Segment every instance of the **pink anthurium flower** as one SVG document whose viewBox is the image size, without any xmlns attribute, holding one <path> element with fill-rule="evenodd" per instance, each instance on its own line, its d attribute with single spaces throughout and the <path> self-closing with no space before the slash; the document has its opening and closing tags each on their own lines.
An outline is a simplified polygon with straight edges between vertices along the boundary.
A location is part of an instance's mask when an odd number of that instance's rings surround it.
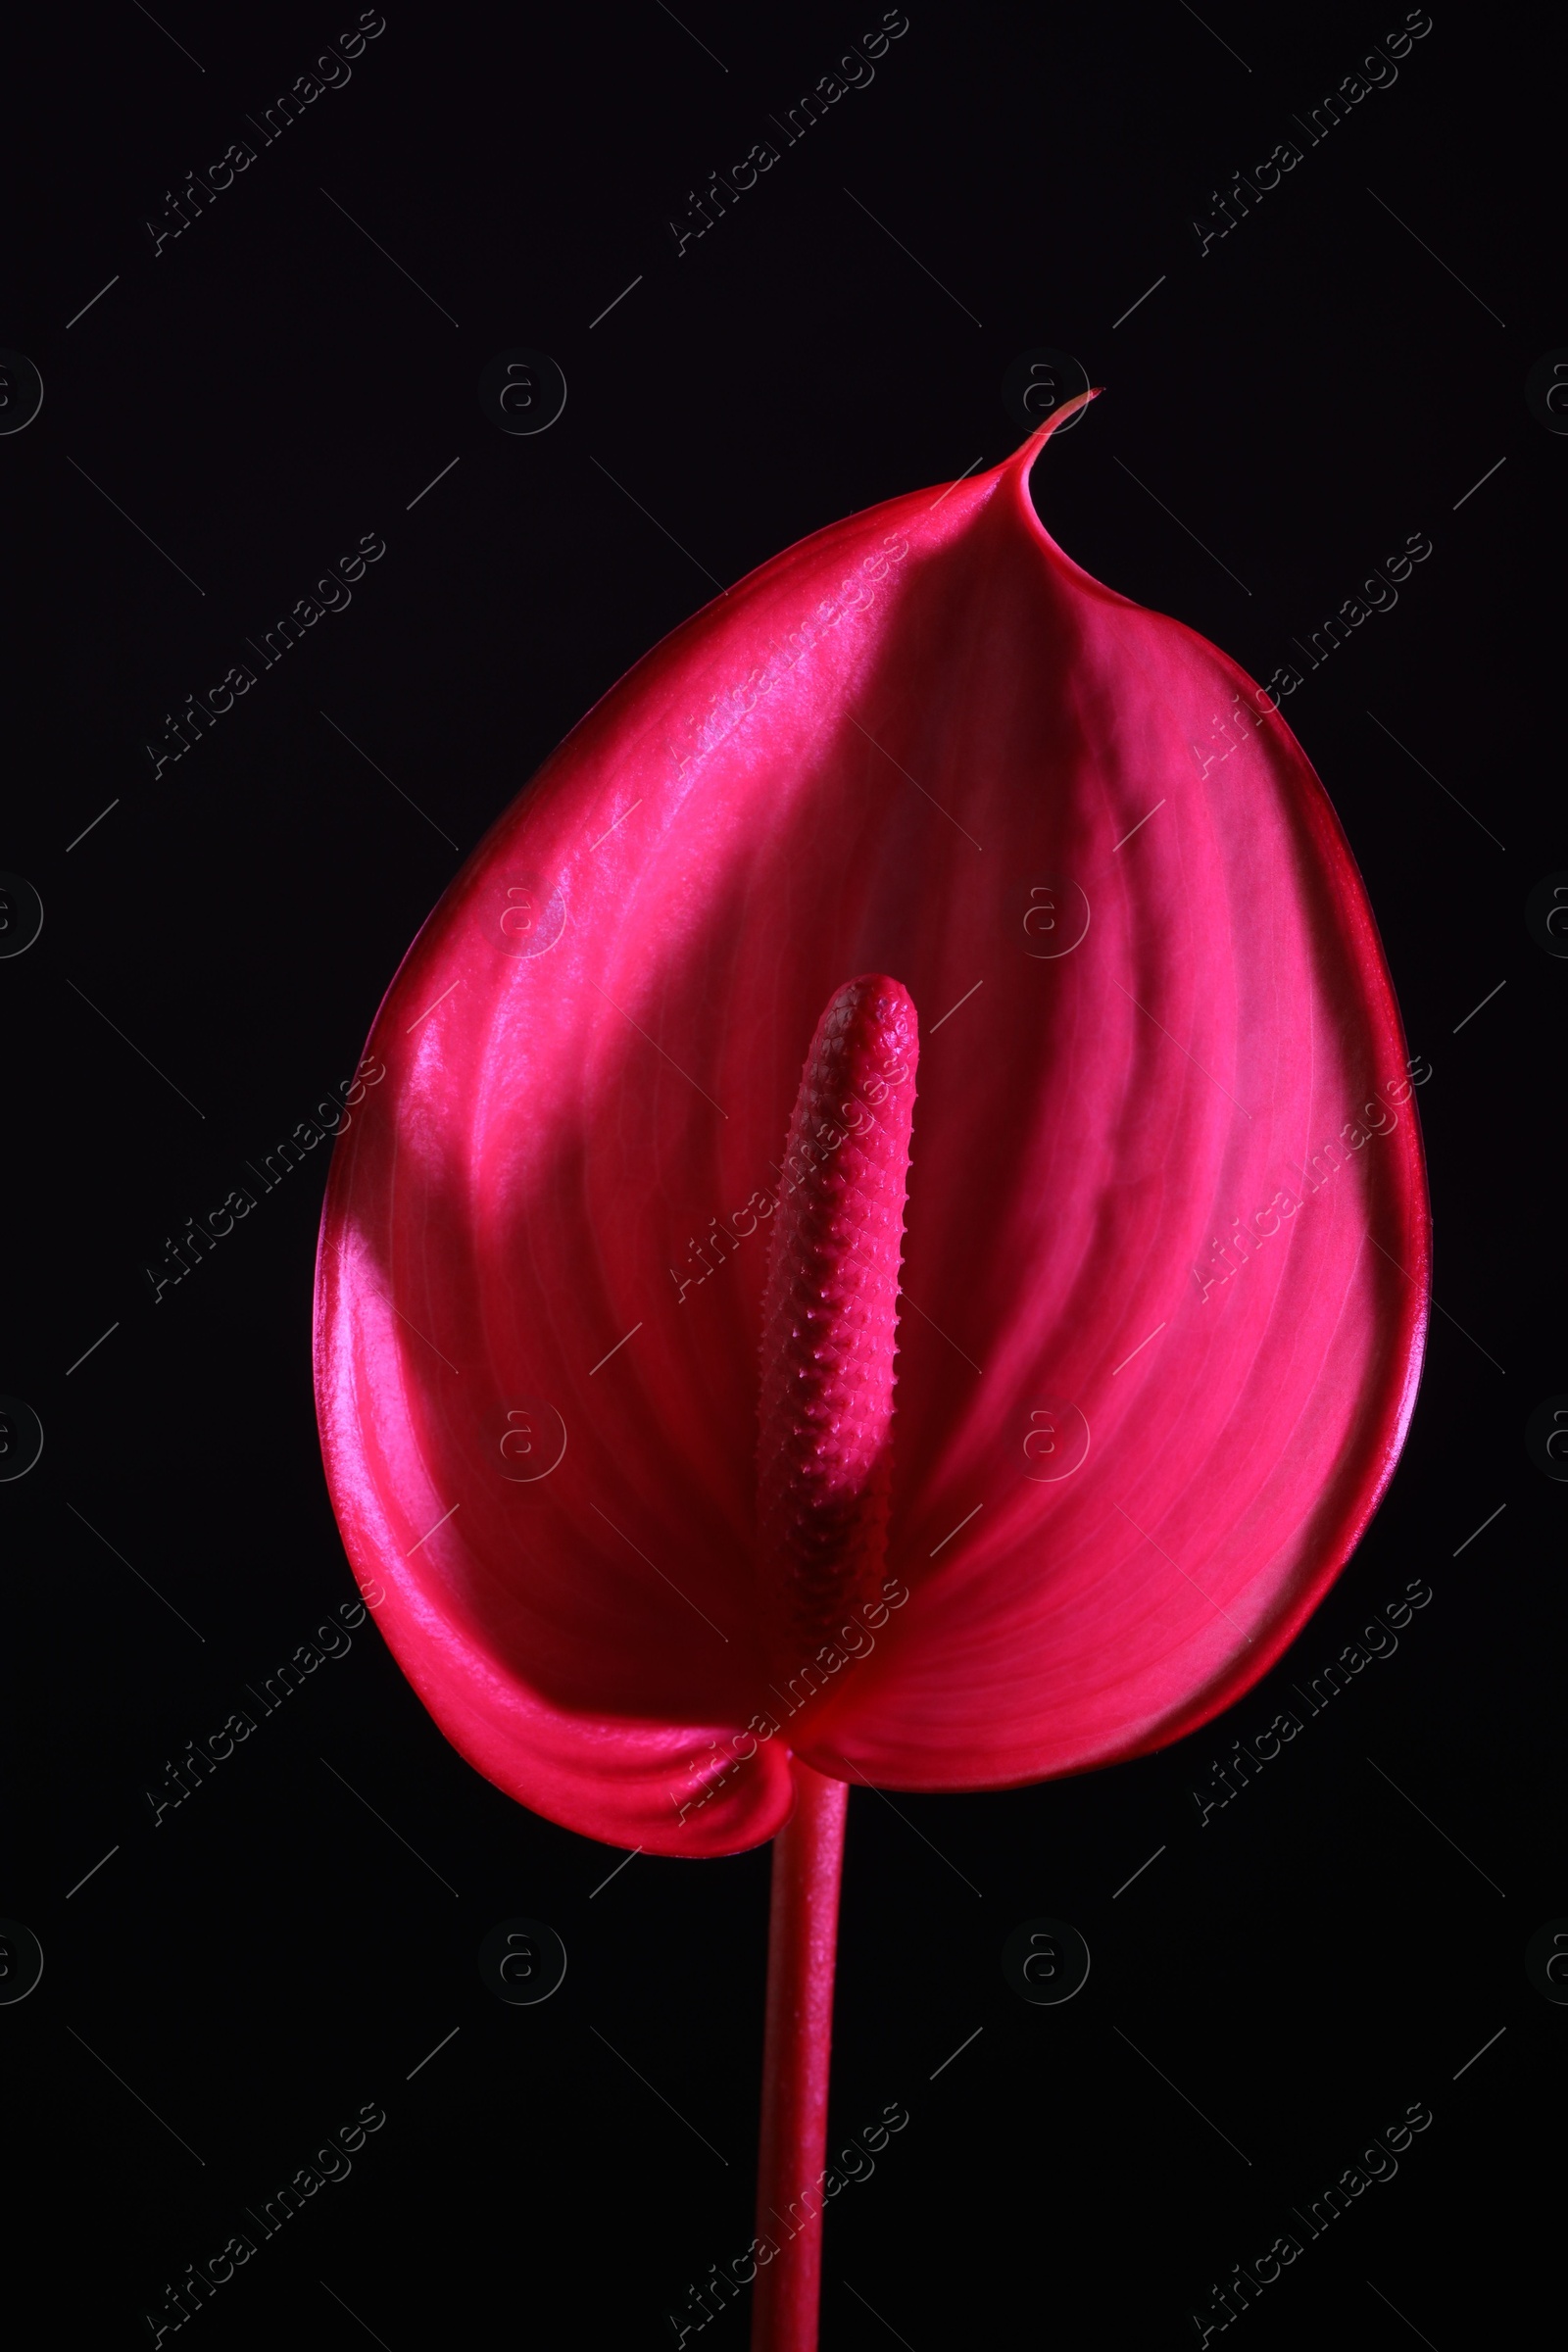
<svg viewBox="0 0 1568 2352">
<path fill-rule="evenodd" d="M 1000 468 L 852 516 L 768 563 L 661 644 L 585 718 L 468 861 L 404 959 L 371 1036 L 388 1075 L 336 1152 L 323 1220 L 316 1311 L 318 1402 L 331 1492 L 350 1556 L 399 1661 L 447 1737 L 501 1788 L 583 1835 L 667 1856 L 727 1854 L 777 1834 L 761 2210 L 786 2211 L 820 2155 L 843 1785 L 996 1789 L 1149 1752 L 1228 1707 L 1282 1652 L 1345 1563 L 1392 1473 L 1414 1398 L 1428 1292 L 1428 1208 L 1403 1036 L 1364 887 L 1321 785 L 1269 697 L 1203 639 L 1091 580 L 1039 525 L 1027 482 L 1049 425 Z M 757 2342 L 797 2351 L 814 2341 L 815 2232 L 759 2274 Z"/>
</svg>

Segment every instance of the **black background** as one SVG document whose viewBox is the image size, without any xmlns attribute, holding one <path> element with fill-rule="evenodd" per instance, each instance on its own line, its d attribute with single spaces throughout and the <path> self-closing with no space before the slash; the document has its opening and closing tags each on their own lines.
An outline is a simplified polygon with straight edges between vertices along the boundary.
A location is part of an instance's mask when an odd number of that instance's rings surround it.
<svg viewBox="0 0 1568 2352">
<path fill-rule="evenodd" d="M 1397 73 L 1204 256 L 1190 221 L 1404 19 L 1402 10 L 918 7 L 875 74 L 680 258 L 668 226 L 881 13 L 617 5 L 568 13 L 397 6 L 352 71 L 156 259 L 145 226 L 356 15 L 167 2 L 12 26 L 2 342 L 42 369 L 44 409 L 0 454 L 13 565 L 5 864 L 43 894 L 43 934 L 1 972 L 10 1134 L 5 1388 L 43 1417 L 38 1467 L 3 1488 L 6 1830 L 0 1907 L 43 1940 L 43 1983 L 0 2021 L 21 2341 L 150 2342 L 143 2316 L 367 2100 L 388 2116 L 353 2165 L 189 2323 L 199 2343 L 673 2343 L 688 2285 L 750 2240 L 769 1860 L 618 1860 L 507 1801 L 444 1744 L 368 1622 L 342 1656 L 156 1830 L 144 1791 L 353 1592 L 320 1473 L 310 1386 L 309 1308 L 322 1166 L 303 1170 L 156 1307 L 144 1267 L 352 1068 L 389 974 L 465 856 L 585 708 L 721 583 L 843 514 L 1008 453 L 1003 373 L 1031 345 L 1070 351 L 1107 393 L 1035 474 L 1047 525 L 1091 573 L 1203 631 L 1261 678 L 1415 531 L 1434 554 L 1287 705 L 1362 863 L 1416 1053 L 1436 1214 L 1436 1312 L 1414 1428 L 1385 1506 L 1335 1592 L 1268 1682 L 1196 1739 L 1134 1766 L 1001 1796 L 852 1798 L 836 2032 L 835 2130 L 851 2134 L 898 2099 L 911 2121 L 829 2220 L 823 2345 L 1194 2343 L 1190 2313 L 1415 2100 L 1435 2116 L 1401 2162 L 1236 2324 L 1256 2345 L 1516 2341 L 1508 2305 L 1546 2291 L 1567 2016 L 1526 1984 L 1524 1940 L 1568 1904 L 1561 1873 L 1560 1499 L 1523 1449 L 1526 1413 L 1557 1387 L 1560 1242 L 1541 1122 L 1564 970 L 1526 936 L 1525 895 L 1568 855 L 1519 724 L 1555 650 L 1528 573 L 1561 538 L 1567 450 L 1526 409 L 1525 372 L 1568 333 L 1529 254 L 1546 200 L 1532 95 L 1560 72 L 1543 23 L 1443 6 Z M 1434 1593 L 1402 1638 L 1227 1811 L 1200 1828 L 1189 1789 L 1414 1577 Z M 369 531 L 388 543 L 353 599 L 157 781 L 143 745 Z M 518 1912 L 555 1925 L 571 1964 L 548 2005 L 505 2009 L 478 1981 L 481 1936 Z M 1042 1913 L 1081 1929 L 1094 1968 L 1069 2006 L 1026 2008 L 1002 1980 L 1005 1936 Z M 479 412 L 479 370 L 513 345 L 553 354 L 570 394 L 547 434 L 508 438 Z M 700 2339 L 740 2345 L 740 2309 Z"/>
</svg>

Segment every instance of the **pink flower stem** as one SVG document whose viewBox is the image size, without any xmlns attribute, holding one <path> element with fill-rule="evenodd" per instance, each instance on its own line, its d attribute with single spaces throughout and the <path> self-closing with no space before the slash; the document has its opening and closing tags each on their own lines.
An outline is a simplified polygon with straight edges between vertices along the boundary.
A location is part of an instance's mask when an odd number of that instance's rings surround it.
<svg viewBox="0 0 1568 2352">
<path fill-rule="evenodd" d="M 823 1777 L 797 1758 L 791 1760 L 796 1798 L 794 1814 L 774 1838 L 757 2225 L 758 2239 L 778 2249 L 756 2276 L 752 2328 L 752 2352 L 816 2352 L 818 2330 L 824 2170 L 839 1895 L 849 1788 L 845 1783 Z"/>
</svg>

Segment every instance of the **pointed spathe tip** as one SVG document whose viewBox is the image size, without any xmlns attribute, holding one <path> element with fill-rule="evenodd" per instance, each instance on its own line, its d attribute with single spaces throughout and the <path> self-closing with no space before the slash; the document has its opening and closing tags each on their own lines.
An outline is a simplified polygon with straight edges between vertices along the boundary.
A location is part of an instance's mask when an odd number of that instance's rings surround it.
<svg viewBox="0 0 1568 2352">
<path fill-rule="evenodd" d="M 1101 396 L 1103 386 L 1092 386 L 1063 404 L 1020 445 L 1009 464 L 1011 467 L 1018 468 L 1026 476 L 1046 443 L 1066 419 L 1076 415 Z"/>
</svg>

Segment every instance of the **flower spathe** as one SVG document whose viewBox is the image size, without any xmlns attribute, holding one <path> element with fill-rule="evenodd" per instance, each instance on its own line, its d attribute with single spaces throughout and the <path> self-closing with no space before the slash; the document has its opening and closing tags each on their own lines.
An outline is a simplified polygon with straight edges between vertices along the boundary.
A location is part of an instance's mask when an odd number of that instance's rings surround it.
<svg viewBox="0 0 1568 2352">
<path fill-rule="evenodd" d="M 615 1844 L 694 1857 L 770 1838 L 790 1811 L 790 1751 L 823 1773 L 899 1788 L 1001 1788 L 1153 1749 L 1227 1706 L 1277 1658 L 1348 1558 L 1392 1472 L 1414 1399 L 1430 1262 L 1425 1182 L 1398 1013 L 1361 880 L 1319 780 L 1269 699 L 1205 640 L 1094 582 L 1043 531 L 1027 489 L 1044 431 L 999 468 L 838 522 L 769 562 L 657 646 L 584 719 L 469 859 L 409 951 L 371 1032 L 388 1076 L 336 1150 L 323 1219 L 316 1302 L 318 1408 L 332 1497 L 351 1558 L 399 1661 L 447 1737 L 497 1785 L 556 1822 Z M 919 1020 L 881 1576 L 791 1669 L 759 1572 L 759 1360 L 774 1220 L 789 1212 L 791 1114 L 824 1005 L 859 974 L 892 976 Z"/>
</svg>

